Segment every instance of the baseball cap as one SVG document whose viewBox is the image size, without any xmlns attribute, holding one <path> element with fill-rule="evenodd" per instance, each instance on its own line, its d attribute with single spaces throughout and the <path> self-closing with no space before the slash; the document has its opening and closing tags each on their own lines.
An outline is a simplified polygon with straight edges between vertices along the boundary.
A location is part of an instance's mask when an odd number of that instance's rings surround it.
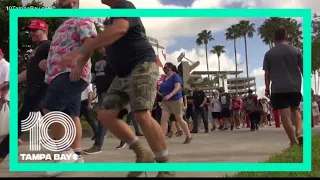
<svg viewBox="0 0 320 180">
<path fill-rule="evenodd" d="M 42 21 L 43 20 L 34 19 L 34 21 L 33 19 L 28 27 L 30 29 L 43 29 L 48 30 L 48 26 L 46 22 Z"/>
<path fill-rule="evenodd" d="M 4 55 L 2 49 L 0 47 L 0 55 L 3 56 Z"/>
</svg>

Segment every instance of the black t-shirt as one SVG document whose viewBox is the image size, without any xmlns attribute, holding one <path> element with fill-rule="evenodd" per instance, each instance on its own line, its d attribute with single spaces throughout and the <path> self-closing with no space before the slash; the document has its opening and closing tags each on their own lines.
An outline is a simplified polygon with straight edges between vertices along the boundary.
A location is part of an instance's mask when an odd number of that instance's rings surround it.
<svg viewBox="0 0 320 180">
<path fill-rule="evenodd" d="M 231 97 L 229 93 L 223 92 L 225 93 L 221 93 L 219 96 L 219 98 L 222 108 L 223 109 L 229 109 L 231 105 L 230 103 Z"/>
<path fill-rule="evenodd" d="M 187 110 L 192 110 L 193 108 L 193 96 L 191 95 L 189 95 L 185 98 L 187 98 Z"/>
<path fill-rule="evenodd" d="M 95 63 L 95 65 L 94 72 L 96 77 L 95 82 L 97 89 L 97 93 L 99 94 L 103 92 L 107 92 L 107 91 L 109 88 L 116 75 L 112 70 L 109 65 L 108 65 L 106 60 L 100 60 Z M 103 58 L 106 59 L 106 57 Z"/>
<path fill-rule="evenodd" d="M 130 74 L 133 68 L 138 64 L 149 61 L 153 61 L 156 62 L 156 56 L 155 52 L 153 48 L 149 42 L 146 36 L 146 32 L 143 23 L 139 17 L 111 17 L 109 21 L 108 20 L 109 25 L 113 23 L 115 19 L 126 19 L 129 24 L 129 29 L 125 35 L 120 39 L 111 45 L 106 48 L 108 58 L 107 59 L 108 63 L 114 72 L 120 77 L 124 77 Z M 116 6 L 112 9 L 119 9 L 117 8 L 126 9 L 135 9 L 135 6 L 130 2 L 126 0 L 120 0 Z"/>
<path fill-rule="evenodd" d="M 43 41 L 42 40 L 34 50 L 33 52 L 29 57 L 27 67 L 27 71 L 26 76 L 27 78 L 26 83 L 27 81 L 27 86 L 37 85 L 41 85 L 44 84 L 45 72 L 39 66 L 39 64 L 42 60 L 47 59 L 51 43 L 51 41 L 47 40 Z"/>
<path fill-rule="evenodd" d="M 205 93 L 201 90 L 199 91 L 194 91 L 193 94 L 193 103 L 195 108 L 200 108 L 200 104 L 201 105 L 203 101 L 206 97 Z"/>
</svg>

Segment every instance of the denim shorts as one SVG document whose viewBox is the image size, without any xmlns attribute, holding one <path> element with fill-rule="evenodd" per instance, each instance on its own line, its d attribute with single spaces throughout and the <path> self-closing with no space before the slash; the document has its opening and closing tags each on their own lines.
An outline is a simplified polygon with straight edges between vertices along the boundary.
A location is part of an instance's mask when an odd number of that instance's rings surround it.
<svg viewBox="0 0 320 180">
<path fill-rule="evenodd" d="M 69 76 L 70 72 L 67 72 L 59 75 L 52 80 L 48 88 L 48 90 L 45 98 L 43 104 L 43 108 L 48 110 L 51 111 L 61 111 L 69 115 L 70 116 L 79 116 L 80 114 L 81 100 L 81 95 L 83 91 L 87 88 L 88 84 L 82 78 L 78 81 L 74 82 L 70 81 Z"/>
</svg>

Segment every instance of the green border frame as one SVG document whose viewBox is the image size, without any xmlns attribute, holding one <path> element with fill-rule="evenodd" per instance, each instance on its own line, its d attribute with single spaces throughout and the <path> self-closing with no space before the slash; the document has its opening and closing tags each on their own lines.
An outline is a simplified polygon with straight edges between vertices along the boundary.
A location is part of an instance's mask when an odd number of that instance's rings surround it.
<svg viewBox="0 0 320 180">
<path fill-rule="evenodd" d="M 311 171 L 312 166 L 311 161 L 312 134 L 311 125 L 311 100 L 311 31 L 312 13 L 311 9 L 10 9 L 10 69 L 11 73 L 10 78 L 10 100 L 11 98 L 10 107 L 10 152 L 10 171 L 23 172 L 58 171 L 65 172 L 69 171 L 80 172 L 116 172 L 139 171 L 165 171 L 188 172 L 225 172 L 248 171 Z M 303 163 L 224 163 L 155 163 L 151 164 L 143 163 L 87 163 L 64 164 L 44 163 L 18 163 L 18 150 L 17 141 L 18 121 L 17 117 L 18 111 L 18 17 L 25 17 L 109 17 L 124 16 L 129 17 L 169 17 L 210 18 L 258 18 L 281 17 L 288 17 L 303 18 L 303 56 L 304 60 L 303 65 L 304 69 L 303 82 L 303 92 L 304 96 L 303 100 L 304 106 L 303 114 L 304 118 L 303 129 L 304 141 L 303 150 Z M 105 157 L 106 162 L 109 157 Z"/>
</svg>

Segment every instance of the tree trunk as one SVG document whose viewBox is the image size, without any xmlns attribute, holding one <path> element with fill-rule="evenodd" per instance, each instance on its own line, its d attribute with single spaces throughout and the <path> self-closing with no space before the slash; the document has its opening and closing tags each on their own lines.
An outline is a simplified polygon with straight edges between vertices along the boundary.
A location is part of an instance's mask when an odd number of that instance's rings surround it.
<svg viewBox="0 0 320 180">
<path fill-rule="evenodd" d="M 318 70 L 318 89 L 319 89 L 319 78 L 320 78 L 320 74 L 319 74 L 320 73 L 320 70 Z M 319 91 L 319 90 L 318 91 Z M 318 92 L 319 93 L 319 92 Z"/>
<path fill-rule="evenodd" d="M 247 87 L 249 91 L 250 87 L 249 75 L 248 66 L 248 57 L 247 44 L 247 40 L 245 35 L 244 37 L 245 45 L 245 49 L 246 63 L 247 78 L 247 85 L 249 87 Z"/>
<path fill-rule="evenodd" d="M 236 39 L 234 39 L 234 44 L 235 58 L 236 73 L 236 94 L 238 97 L 238 69 L 237 58 L 236 43 Z"/>
<path fill-rule="evenodd" d="M 209 69 L 208 61 L 207 48 L 207 44 L 205 44 L 206 57 L 207 69 L 208 76 L 208 80 L 210 80 L 210 76 Z"/>
<path fill-rule="evenodd" d="M 218 86 L 220 86 L 220 77 L 221 73 L 220 68 L 220 58 L 218 55 L 218 72 L 219 70 L 218 75 L 219 78 L 218 79 Z"/>
<path fill-rule="evenodd" d="M 314 94 L 317 94 L 318 92 L 317 81 L 316 72 L 314 72 L 313 76 L 314 74 Z"/>
</svg>

